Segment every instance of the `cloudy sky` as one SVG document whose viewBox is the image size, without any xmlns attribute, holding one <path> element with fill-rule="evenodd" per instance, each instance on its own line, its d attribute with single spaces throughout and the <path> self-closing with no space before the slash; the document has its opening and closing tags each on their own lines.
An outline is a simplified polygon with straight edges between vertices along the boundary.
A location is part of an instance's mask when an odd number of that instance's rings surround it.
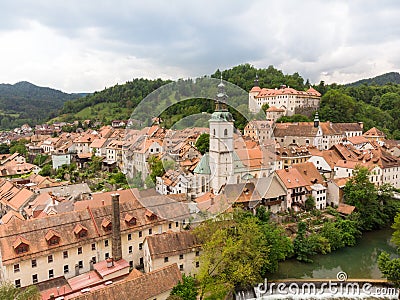
<svg viewBox="0 0 400 300">
<path fill-rule="evenodd" d="M 354 0 L 350 1 L 324 0 L 213 1 L 137 0 L 1 0 L 0 8 L 0 83 L 14 83 L 24 80 L 43 86 L 47 86 L 69 92 L 90 92 L 130 80 L 137 77 L 174 79 L 200 76 L 213 73 L 217 68 L 222 69 L 248 62 L 260 69 L 272 65 L 286 73 L 298 72 L 304 77 L 314 83 L 321 81 L 343 83 L 377 75 L 387 72 L 400 70 L 400 2 L 396 0 Z"/>
</svg>

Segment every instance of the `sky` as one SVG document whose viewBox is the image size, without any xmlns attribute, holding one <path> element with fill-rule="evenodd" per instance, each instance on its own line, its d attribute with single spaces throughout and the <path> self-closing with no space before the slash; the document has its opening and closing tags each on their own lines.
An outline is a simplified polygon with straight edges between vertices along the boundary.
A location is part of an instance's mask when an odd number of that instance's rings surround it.
<svg viewBox="0 0 400 300">
<path fill-rule="evenodd" d="M 328 83 L 347 83 L 400 69 L 400 0 L 354 0 L 350 1 L 330 0 L 249 0 L 213 0 L 192 1 L 168 0 L 111 0 L 1 0 L 0 5 L 0 83 L 14 83 L 24 81 L 61 90 L 65 92 L 93 92 L 137 78 L 153 78 L 173 79 L 203 76 L 244 63 L 249 63 L 258 68 L 267 68 L 270 64 L 288 74 L 296 72 L 312 83 L 319 83 L 320 79 Z"/>
</svg>

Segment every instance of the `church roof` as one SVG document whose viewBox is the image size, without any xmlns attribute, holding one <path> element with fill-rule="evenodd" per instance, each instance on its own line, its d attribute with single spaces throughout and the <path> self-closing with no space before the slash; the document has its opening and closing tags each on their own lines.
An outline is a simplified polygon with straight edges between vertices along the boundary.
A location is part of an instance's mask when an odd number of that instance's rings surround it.
<svg viewBox="0 0 400 300">
<path fill-rule="evenodd" d="M 211 172 L 209 164 L 209 154 L 207 153 L 205 154 L 204 154 L 202 158 L 194 170 L 194 173 L 208 175 L 212 174 L 211 173 Z"/>
</svg>

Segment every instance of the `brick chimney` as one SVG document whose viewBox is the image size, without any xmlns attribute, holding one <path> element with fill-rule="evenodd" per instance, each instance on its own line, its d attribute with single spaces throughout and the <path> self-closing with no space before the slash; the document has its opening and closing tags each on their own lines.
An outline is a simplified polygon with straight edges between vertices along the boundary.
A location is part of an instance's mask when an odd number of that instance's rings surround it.
<svg viewBox="0 0 400 300">
<path fill-rule="evenodd" d="M 120 194 L 113 194 L 111 195 L 112 199 L 112 258 L 116 261 L 120 260 L 122 257 L 121 237 L 120 226 L 120 217 L 119 198 Z"/>
</svg>

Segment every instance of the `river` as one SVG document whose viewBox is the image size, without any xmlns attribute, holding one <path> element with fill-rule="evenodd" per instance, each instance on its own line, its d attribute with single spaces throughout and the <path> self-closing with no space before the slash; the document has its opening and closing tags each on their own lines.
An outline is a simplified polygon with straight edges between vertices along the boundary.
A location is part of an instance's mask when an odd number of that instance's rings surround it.
<svg viewBox="0 0 400 300">
<path fill-rule="evenodd" d="M 390 253 L 393 258 L 398 257 L 395 245 L 390 242 L 393 231 L 389 228 L 376 231 L 364 233 L 362 237 L 358 242 L 356 246 L 343 248 L 325 255 L 317 255 L 312 258 L 314 263 L 303 263 L 294 259 L 290 259 L 280 263 L 278 272 L 268 277 L 267 281 L 282 279 L 287 284 L 283 291 L 278 292 L 272 289 L 272 284 L 265 284 L 270 290 L 257 298 L 255 288 L 247 289 L 235 294 L 235 299 L 243 300 L 244 299 L 311 299 L 398 299 L 398 293 L 395 289 L 390 293 L 378 285 L 364 293 L 364 286 L 360 284 L 360 291 L 349 293 L 338 292 L 338 290 L 324 288 L 322 291 L 317 288 L 316 293 L 302 293 L 302 288 L 292 290 L 288 289 L 290 282 L 296 282 L 296 279 L 336 279 L 339 272 L 345 272 L 348 279 L 352 280 L 363 279 L 383 279 L 382 275 L 377 265 L 377 259 L 382 250 Z M 347 283 L 343 282 L 345 288 Z M 379 288 L 381 293 L 377 294 Z"/>
<path fill-rule="evenodd" d="M 362 237 L 358 242 L 356 246 L 343 248 L 325 255 L 317 255 L 313 257 L 313 263 L 302 263 L 294 259 L 290 259 L 280 263 L 278 272 L 272 275 L 269 279 L 284 279 L 291 278 L 302 279 L 306 278 L 323 279 L 329 278 L 334 279 L 338 272 L 345 272 L 349 279 L 379 279 L 383 278 L 381 273 L 377 265 L 377 259 L 381 251 L 386 251 L 396 258 L 396 248 L 390 241 L 393 231 L 390 228 L 386 229 L 363 233 Z"/>
</svg>

